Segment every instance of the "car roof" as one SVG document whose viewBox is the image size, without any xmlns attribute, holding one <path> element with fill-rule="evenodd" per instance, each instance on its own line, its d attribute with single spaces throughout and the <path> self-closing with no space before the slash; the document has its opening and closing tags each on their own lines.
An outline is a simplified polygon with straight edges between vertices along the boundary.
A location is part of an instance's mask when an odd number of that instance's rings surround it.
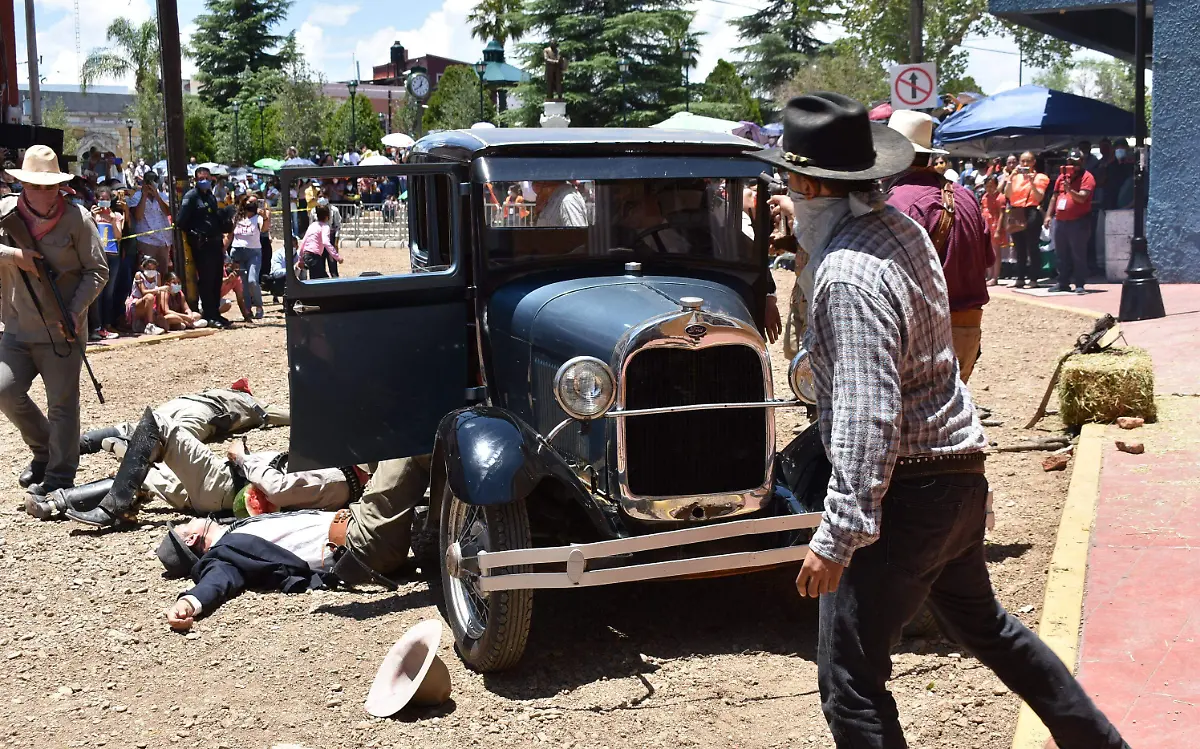
<svg viewBox="0 0 1200 749">
<path fill-rule="evenodd" d="M 481 129 L 439 131 L 422 137 L 414 146 L 414 151 L 446 159 L 465 161 L 484 155 L 532 155 L 597 154 L 668 153 L 738 155 L 760 150 L 761 146 L 755 142 L 729 134 L 652 128 L 479 128 Z"/>
</svg>

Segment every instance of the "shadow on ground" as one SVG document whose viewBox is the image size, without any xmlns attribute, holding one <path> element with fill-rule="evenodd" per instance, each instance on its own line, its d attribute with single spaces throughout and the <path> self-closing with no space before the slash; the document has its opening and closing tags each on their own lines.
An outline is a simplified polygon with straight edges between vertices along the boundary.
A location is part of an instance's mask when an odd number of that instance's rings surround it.
<svg viewBox="0 0 1200 749">
<path fill-rule="evenodd" d="M 798 597 L 794 588 L 795 569 L 786 568 L 756 574 L 701 580 L 661 581 L 587 589 L 538 591 L 535 595 L 533 627 L 523 660 L 512 671 L 484 676 L 488 690 L 510 699 L 543 698 L 603 679 L 637 678 L 657 669 L 656 662 L 694 657 L 749 652 L 768 652 L 815 660 L 817 626 L 816 603 Z"/>
</svg>

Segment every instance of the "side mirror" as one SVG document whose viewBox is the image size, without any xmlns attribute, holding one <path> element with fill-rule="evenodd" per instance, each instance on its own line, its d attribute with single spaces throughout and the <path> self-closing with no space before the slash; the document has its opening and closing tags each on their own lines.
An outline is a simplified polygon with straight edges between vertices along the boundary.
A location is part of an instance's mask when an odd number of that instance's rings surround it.
<svg viewBox="0 0 1200 749">
<path fill-rule="evenodd" d="M 790 386 L 797 399 L 806 404 L 811 405 L 816 405 L 816 390 L 808 351 L 801 345 L 798 352 L 789 365 L 788 376 Z"/>
</svg>

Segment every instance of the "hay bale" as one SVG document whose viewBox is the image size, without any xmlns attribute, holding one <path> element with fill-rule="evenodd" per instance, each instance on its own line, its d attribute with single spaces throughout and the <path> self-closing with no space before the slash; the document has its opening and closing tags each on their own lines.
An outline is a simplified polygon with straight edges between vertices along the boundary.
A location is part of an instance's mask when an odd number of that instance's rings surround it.
<svg viewBox="0 0 1200 749">
<path fill-rule="evenodd" d="M 1061 419 L 1069 426 L 1078 426 L 1088 422 L 1111 423 L 1122 416 L 1136 416 L 1152 422 L 1156 414 L 1152 360 L 1145 350 L 1135 347 L 1110 349 L 1101 353 L 1071 356 L 1062 369 L 1058 387 Z"/>
</svg>

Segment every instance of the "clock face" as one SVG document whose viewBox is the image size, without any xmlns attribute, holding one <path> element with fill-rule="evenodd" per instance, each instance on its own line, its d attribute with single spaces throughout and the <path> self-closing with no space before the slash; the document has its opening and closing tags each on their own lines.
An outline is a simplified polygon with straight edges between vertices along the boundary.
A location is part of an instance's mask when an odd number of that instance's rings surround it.
<svg viewBox="0 0 1200 749">
<path fill-rule="evenodd" d="M 423 99 L 429 95 L 430 91 L 430 81 L 427 75 L 419 73 L 410 76 L 409 83 L 409 88 L 411 93 L 418 98 Z"/>
</svg>

